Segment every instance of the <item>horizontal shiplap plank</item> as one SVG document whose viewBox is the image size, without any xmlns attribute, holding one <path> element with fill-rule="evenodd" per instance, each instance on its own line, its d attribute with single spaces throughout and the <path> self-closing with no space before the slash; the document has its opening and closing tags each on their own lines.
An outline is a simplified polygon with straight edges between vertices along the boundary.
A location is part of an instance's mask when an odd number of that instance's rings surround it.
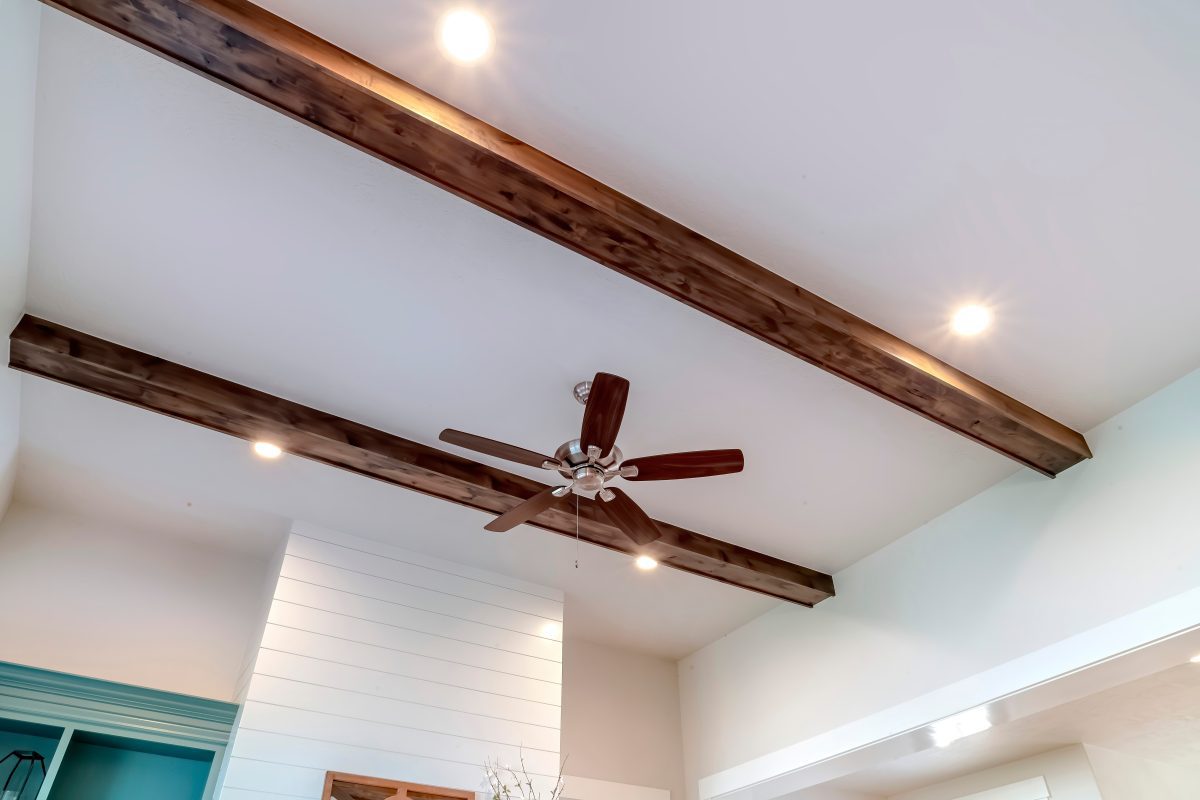
<svg viewBox="0 0 1200 800">
<path fill-rule="evenodd" d="M 270 791 L 298 796 L 321 797 L 326 771 L 322 768 L 286 765 L 269 761 L 253 760 L 234 756 L 229 759 L 226 775 L 225 785 L 227 789 L 234 788 L 256 791 Z"/>
<path fill-rule="evenodd" d="M 378 622 L 416 632 L 558 662 L 562 661 L 562 645 L 559 639 L 523 633 L 420 609 L 415 609 L 364 595 L 281 577 L 276 588 L 275 599 L 310 607 L 318 608 L 356 618 Z"/>
<path fill-rule="evenodd" d="M 446 595 L 475 601 L 523 612 L 558 621 L 562 620 L 562 602 L 430 568 L 395 558 L 389 558 L 303 536 L 291 536 L 286 549 L 288 555 L 383 578 Z"/>
<path fill-rule="evenodd" d="M 561 683 L 562 664 L 558 662 L 437 636 L 301 605 L 278 599 L 272 604 L 268 621 L 278 626 L 324 634 L 331 637 L 359 642 L 440 661 L 556 683 Z"/>
<path fill-rule="evenodd" d="M 382 777 L 393 777 L 410 782 L 470 790 L 482 789 L 482 764 L 444 761 L 389 751 L 385 749 L 364 747 L 306 739 L 284 734 L 242 730 L 235 743 L 235 757 L 300 766 L 322 763 L 327 770 Z M 542 781 L 552 780 L 545 776 L 539 776 Z"/>
<path fill-rule="evenodd" d="M 436 760 L 481 765 L 488 759 L 496 758 L 506 763 L 515 763 L 523 756 L 530 771 L 548 774 L 558 769 L 558 753 L 525 747 L 408 728 L 386 722 L 373 722 L 250 701 L 244 706 L 240 732 L 259 731 L 286 731 L 289 736 L 309 740 L 333 742 L 343 745 Z"/>
<path fill-rule="evenodd" d="M 254 760 L 233 756 L 228 761 L 222 800 L 226 800 L 227 792 L 233 789 L 255 792 L 276 792 L 280 794 L 317 799 L 321 798 L 326 771 L 322 768 L 283 765 L 269 761 Z"/>
<path fill-rule="evenodd" d="M 303 583 L 339 590 L 395 604 L 527 634 L 555 639 L 560 638 L 561 625 L 557 621 L 523 611 L 493 605 L 486 602 L 431 591 L 381 577 L 288 555 L 283 560 L 281 576 Z"/>
<path fill-rule="evenodd" d="M 504 696 L 490 692 L 473 690 L 433 683 L 424 680 L 373 670 L 360 666 L 343 664 L 324 659 L 269 650 L 261 650 L 256 665 L 256 675 L 250 686 L 250 696 L 255 696 L 257 685 L 265 679 L 285 679 L 301 686 L 338 689 L 349 693 L 466 714 L 472 718 L 483 717 L 557 730 L 560 723 L 560 709 L 558 705 Z"/>
<path fill-rule="evenodd" d="M 370 644 L 361 643 L 268 623 L 263 635 L 262 647 L 284 652 L 317 657 L 447 685 L 558 705 L 561 701 L 561 686 L 556 682 L 541 680 L 437 660 Z"/>
<path fill-rule="evenodd" d="M 219 796 L 219 800 L 321 800 L 323 790 L 314 795 L 298 795 L 262 790 L 249 790 L 237 788 L 226 787 Z"/>
<path fill-rule="evenodd" d="M 424 566 L 433 570 L 472 579 L 480 582 L 504 587 L 560 603 L 564 602 L 564 593 L 560 590 L 492 572 L 420 554 L 397 546 L 316 527 L 306 523 L 295 523 L 292 529 L 292 536 L 300 536 L 387 558 Z"/>
<path fill-rule="evenodd" d="M 412 729 L 497 743 L 557 752 L 559 747 L 559 729 L 482 716 L 474 713 L 441 709 L 354 692 L 262 676 L 252 684 L 247 704 L 260 703 L 299 709 L 352 719 L 397 725 Z"/>
</svg>

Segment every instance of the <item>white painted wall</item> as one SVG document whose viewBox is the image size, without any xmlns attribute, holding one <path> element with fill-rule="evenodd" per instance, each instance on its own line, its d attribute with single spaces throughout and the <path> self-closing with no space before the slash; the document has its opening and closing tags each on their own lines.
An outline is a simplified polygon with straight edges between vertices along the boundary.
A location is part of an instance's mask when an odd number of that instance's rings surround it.
<svg viewBox="0 0 1200 800">
<path fill-rule="evenodd" d="M 1200 585 L 1200 505 L 1194 500 L 1200 480 L 1200 374 L 1189 375 L 1091 431 L 1088 436 L 1096 457 L 1052 481 L 1025 471 L 970 500 L 835 576 L 839 596 L 813 609 L 781 606 L 680 662 L 680 682 L 687 785 L 690 796 L 697 796 L 699 779 L 955 682 Z"/>
<path fill-rule="evenodd" d="M 887 800 L 883 795 L 850 790 L 818 786 L 802 790 L 789 795 L 788 800 Z"/>
<path fill-rule="evenodd" d="M 564 645 L 564 670 L 562 732 L 562 749 L 570 775 L 668 789 L 676 800 L 683 798 L 683 776 L 677 665 L 673 661 L 568 638 Z"/>
<path fill-rule="evenodd" d="M 213 548 L 156 530 L 134 530 L 111 523 L 31 506 L 17 501 L 0 524 L 0 608 L 7 610 L 0 619 L 0 660 L 221 700 L 233 700 L 243 651 L 256 632 L 254 612 L 267 565 L 242 553 Z"/>
<path fill-rule="evenodd" d="M 1104 800 L 1194 800 L 1200 796 L 1200 764 L 1180 764 L 1155 761 L 1109 749 L 1085 745 L 1085 749 Z"/>
<path fill-rule="evenodd" d="M 278 800 L 282 797 L 319 799 L 327 769 L 465 789 L 480 789 L 485 758 L 515 764 L 522 750 L 530 773 L 556 777 L 559 766 L 563 604 L 561 592 L 382 544 L 307 526 L 296 526 L 289 538 L 267 625 L 231 750 L 221 796 L 225 800 Z"/>
<path fill-rule="evenodd" d="M 1101 794 L 1083 745 L 1073 745 L 914 790 L 890 796 L 889 800 L 957 800 L 1040 777 L 1044 779 L 1052 800 L 1101 800 Z M 1113 800 L 1105 794 L 1103 800 Z M 986 794 L 978 800 L 988 800 Z"/>
<path fill-rule="evenodd" d="M 35 93 L 41 5 L 37 0 L 0 0 L 0 108 L 4 109 L 0 116 L 0 332 L 5 337 L 18 320 L 25 303 L 30 234 Z M 19 429 L 20 377 L 9 369 L 0 370 L 0 518 L 10 502 L 14 483 Z"/>
<path fill-rule="evenodd" d="M 564 789 L 563 800 L 670 800 L 669 790 L 568 775 L 564 779 Z"/>
</svg>

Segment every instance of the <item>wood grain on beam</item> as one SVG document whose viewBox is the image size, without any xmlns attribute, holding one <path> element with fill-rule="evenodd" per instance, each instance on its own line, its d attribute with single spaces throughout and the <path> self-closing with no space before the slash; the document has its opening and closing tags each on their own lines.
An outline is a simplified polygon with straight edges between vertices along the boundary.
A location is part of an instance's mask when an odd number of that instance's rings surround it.
<svg viewBox="0 0 1200 800">
<path fill-rule="evenodd" d="M 441 187 L 762 340 L 1051 476 L 1091 456 L 1083 436 L 1025 405 L 576 170 L 244 0 L 44 0 L 123 37 Z"/>
<path fill-rule="evenodd" d="M 27 315 L 11 334 L 9 366 L 250 441 L 265 440 L 277 443 L 289 453 L 498 515 L 546 488 L 544 484 L 240 385 Z M 613 525 L 592 500 L 581 499 L 579 537 L 584 541 L 628 554 L 649 554 L 668 566 L 802 605 L 812 605 L 834 594 L 830 576 L 657 520 L 663 537 L 646 547 L 637 547 Z M 573 499 L 564 497 L 530 524 L 574 539 L 577 533 Z"/>
</svg>

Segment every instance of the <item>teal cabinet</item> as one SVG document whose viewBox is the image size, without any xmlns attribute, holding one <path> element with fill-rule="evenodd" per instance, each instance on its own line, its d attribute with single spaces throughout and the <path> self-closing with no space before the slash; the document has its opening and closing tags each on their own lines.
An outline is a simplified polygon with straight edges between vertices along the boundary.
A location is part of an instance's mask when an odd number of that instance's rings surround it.
<svg viewBox="0 0 1200 800">
<path fill-rule="evenodd" d="M 162 798 L 184 800 L 202 800 L 215 753 L 208 750 L 165 745 L 139 740 L 76 731 L 67 745 L 66 753 L 49 793 L 49 800 L 155 800 Z"/>
<path fill-rule="evenodd" d="M 30 784 L 39 787 L 36 800 L 210 800 L 214 794 L 217 775 L 228 743 L 237 709 L 235 705 L 36 669 L 0 662 L 0 758 L 14 750 L 35 750 L 46 757 L 47 774 L 43 782 L 38 774 Z"/>
<path fill-rule="evenodd" d="M 45 760 L 44 767 L 48 768 L 63 734 L 63 728 L 19 720 L 0 719 L 0 760 L 15 751 L 32 751 L 43 755 Z M 13 775 L 13 769 L 17 766 L 15 760 L 9 759 L 0 764 L 0 786 L 12 775 L 13 779 L 8 788 L 19 791 L 27 785 L 28 791 L 35 791 L 43 782 L 43 773 L 40 767 L 29 764 L 20 767 L 17 773 Z"/>
</svg>

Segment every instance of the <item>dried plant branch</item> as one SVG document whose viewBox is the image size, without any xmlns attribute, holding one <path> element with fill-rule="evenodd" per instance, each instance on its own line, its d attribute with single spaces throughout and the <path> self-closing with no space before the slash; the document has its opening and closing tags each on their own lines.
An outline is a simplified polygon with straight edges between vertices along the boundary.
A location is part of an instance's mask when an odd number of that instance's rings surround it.
<svg viewBox="0 0 1200 800">
<path fill-rule="evenodd" d="M 519 754 L 519 770 L 508 766 L 503 766 L 497 761 L 485 761 L 484 768 L 487 785 L 491 795 L 491 800 L 561 800 L 565 785 L 563 774 L 566 761 L 565 757 L 561 762 L 555 782 L 548 797 L 544 797 L 535 789 L 533 778 L 528 772 L 522 748 Z"/>
</svg>

